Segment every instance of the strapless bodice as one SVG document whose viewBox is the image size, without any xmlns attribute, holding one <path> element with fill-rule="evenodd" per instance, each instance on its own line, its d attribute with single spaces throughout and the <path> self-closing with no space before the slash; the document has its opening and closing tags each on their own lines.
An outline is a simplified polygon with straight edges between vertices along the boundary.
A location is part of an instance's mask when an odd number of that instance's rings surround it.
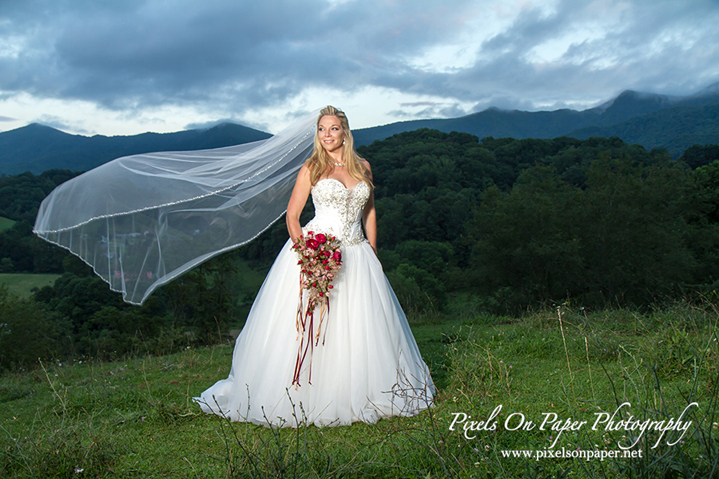
<svg viewBox="0 0 719 479">
<path fill-rule="evenodd" d="M 351 246 L 366 242 L 361 225 L 362 213 L 365 205 L 370 195 L 370 187 L 362 181 L 354 189 L 348 189 L 339 181 L 335 179 L 324 179 L 317 182 L 311 191 L 312 198 L 315 209 L 315 217 L 303 227 L 304 232 L 312 230 L 336 236 L 343 246 Z"/>
</svg>

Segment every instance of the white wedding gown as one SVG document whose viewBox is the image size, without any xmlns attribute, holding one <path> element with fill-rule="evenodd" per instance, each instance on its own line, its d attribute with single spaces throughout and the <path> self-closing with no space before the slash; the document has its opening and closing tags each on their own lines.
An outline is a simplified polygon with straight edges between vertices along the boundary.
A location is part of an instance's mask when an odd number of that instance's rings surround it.
<svg viewBox="0 0 719 479">
<path fill-rule="evenodd" d="M 322 426 L 346 425 L 356 421 L 372 423 L 383 417 L 414 415 L 431 405 L 435 391 L 428 369 L 421 357 L 405 316 L 374 252 L 364 237 L 361 227 L 362 212 L 370 194 L 370 188 L 362 181 L 352 190 L 335 179 L 323 179 L 311 189 L 316 215 L 303 230 L 332 234 L 341 240 L 343 263 L 330 297 L 329 316 L 324 319 L 325 340 L 314 347 L 313 356 L 304 361 L 299 387 L 291 386 L 299 344 L 296 326 L 300 269 L 290 241 L 285 244 L 261 287 L 243 329 L 236 342 L 229 378 L 219 381 L 195 399 L 205 412 L 218 414 L 234 420 L 266 425 L 296 427 L 303 424 Z M 308 379 L 311 366 L 311 385 Z"/>
</svg>

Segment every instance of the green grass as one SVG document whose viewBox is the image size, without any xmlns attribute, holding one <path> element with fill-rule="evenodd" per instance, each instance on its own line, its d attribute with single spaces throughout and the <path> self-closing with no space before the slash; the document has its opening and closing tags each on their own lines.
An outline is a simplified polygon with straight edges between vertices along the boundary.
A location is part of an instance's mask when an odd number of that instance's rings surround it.
<svg viewBox="0 0 719 479">
<path fill-rule="evenodd" d="M 7 218 L 1 217 L 0 218 L 0 232 L 11 228 L 15 223 L 16 222 L 12 220 Z"/>
<path fill-rule="evenodd" d="M 30 297 L 32 288 L 41 288 L 45 286 L 52 286 L 56 279 L 60 277 L 60 275 L 52 274 L 16 274 L 0 274 L 0 285 L 6 285 L 10 293 L 23 297 Z"/>
<path fill-rule="evenodd" d="M 719 353 L 717 349 L 717 313 L 710 309 L 681 306 L 646 315 L 623 310 L 587 314 L 562 307 L 516 319 L 482 316 L 449 322 L 429 322 L 413 326 L 413 331 L 438 387 L 437 406 L 415 417 L 385 419 L 374 425 L 359 423 L 344 427 L 273 430 L 258 426 L 226 422 L 217 417 L 201 414 L 190 398 L 228 374 L 232 348 L 228 345 L 188 350 L 170 356 L 141 358 L 111 363 L 77 361 L 47 364 L 33 371 L 0 375 L 0 477 L 353 477 L 693 477 L 709 477 L 710 468 L 717 465 L 716 392 Z M 617 450 L 624 431 L 590 430 L 596 412 L 614 412 L 623 401 L 632 402 L 631 415 L 642 418 L 677 418 L 687 403 L 696 400 L 700 407 L 689 414 L 694 424 L 680 445 L 651 447 L 657 436 L 651 433 L 635 447 L 644 449 L 643 460 L 522 459 L 501 457 L 502 449 L 546 450 L 557 436 L 552 430 L 508 431 L 502 426 L 510 413 L 541 424 L 544 413 L 556 413 L 559 419 L 587 420 L 591 426 L 561 434 L 554 449 Z M 474 419 L 485 418 L 501 404 L 496 431 L 480 431 L 474 439 L 464 438 L 461 428 L 448 430 L 455 413 L 466 413 Z"/>
</svg>

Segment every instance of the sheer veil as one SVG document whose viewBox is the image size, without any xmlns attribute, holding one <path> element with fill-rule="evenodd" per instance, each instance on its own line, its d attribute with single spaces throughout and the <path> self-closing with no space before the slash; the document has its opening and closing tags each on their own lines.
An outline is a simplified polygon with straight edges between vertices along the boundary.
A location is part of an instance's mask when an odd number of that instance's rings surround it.
<svg viewBox="0 0 719 479">
<path fill-rule="evenodd" d="M 208 150 L 141 154 L 116 159 L 60 185 L 42 202 L 33 231 L 43 239 L 67 249 L 87 263 L 127 302 L 140 305 L 157 288 L 212 257 L 251 241 L 281 217 L 285 211 L 298 171 L 312 152 L 317 113 L 300 120 L 270 139 L 236 146 Z"/>
</svg>

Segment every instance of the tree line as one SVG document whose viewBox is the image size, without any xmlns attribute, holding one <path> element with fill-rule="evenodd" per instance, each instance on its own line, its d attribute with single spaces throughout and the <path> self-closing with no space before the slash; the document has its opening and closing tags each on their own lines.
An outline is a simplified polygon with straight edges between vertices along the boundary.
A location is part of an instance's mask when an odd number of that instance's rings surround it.
<svg viewBox="0 0 719 479">
<path fill-rule="evenodd" d="M 542 304 L 569 299 L 592 309 L 607 306 L 644 307 L 691 294 L 714 291 L 719 277 L 719 145 L 695 145 L 674 161 L 664 149 L 649 150 L 612 138 L 575 139 L 563 137 L 550 140 L 478 138 L 469 134 L 422 129 L 377 141 L 358 150 L 373 166 L 381 262 L 406 312 L 442 312 L 454 294 L 471 294 L 482 309 L 495 313 L 514 313 Z M 33 236 L 30 229 L 41 200 L 58 184 L 77 174 L 53 169 L 40 175 L 0 176 L 0 216 L 17 221 L 11 228 L 0 233 L 0 266 L 5 272 L 62 273 L 55 285 L 36 290 L 32 299 L 20 299 L 0 290 L 0 368 L 16 367 L 43 356 L 88 356 L 110 358 L 137 352 L 167 352 L 186 345 L 219 341 L 230 325 L 240 323 L 256 292 L 235 273 L 242 263 L 264 273 L 288 237 L 282 220 L 249 245 L 213 259 L 156 292 L 142 308 L 125 305 L 86 265 L 66 252 Z M 308 203 L 303 220 L 311 218 L 313 209 Z M 30 342 L 31 335 L 43 335 Z"/>
<path fill-rule="evenodd" d="M 588 307 L 619 306 L 645 306 L 691 293 L 711 291 L 717 286 L 719 233 L 717 215 L 719 184 L 719 149 L 716 145 L 690 147 L 679 160 L 672 160 L 664 149 L 645 150 L 642 146 L 628 145 L 617 138 L 592 138 L 582 141 L 564 137 L 551 140 L 486 138 L 480 141 L 470 135 L 423 130 L 399 135 L 360 150 L 372 163 L 375 174 L 381 257 L 399 296 L 421 302 L 421 293 L 430 294 L 441 307 L 448 292 L 469 291 L 478 297 L 484 308 L 493 312 L 517 312 L 539 304 L 572 299 Z"/>
</svg>

